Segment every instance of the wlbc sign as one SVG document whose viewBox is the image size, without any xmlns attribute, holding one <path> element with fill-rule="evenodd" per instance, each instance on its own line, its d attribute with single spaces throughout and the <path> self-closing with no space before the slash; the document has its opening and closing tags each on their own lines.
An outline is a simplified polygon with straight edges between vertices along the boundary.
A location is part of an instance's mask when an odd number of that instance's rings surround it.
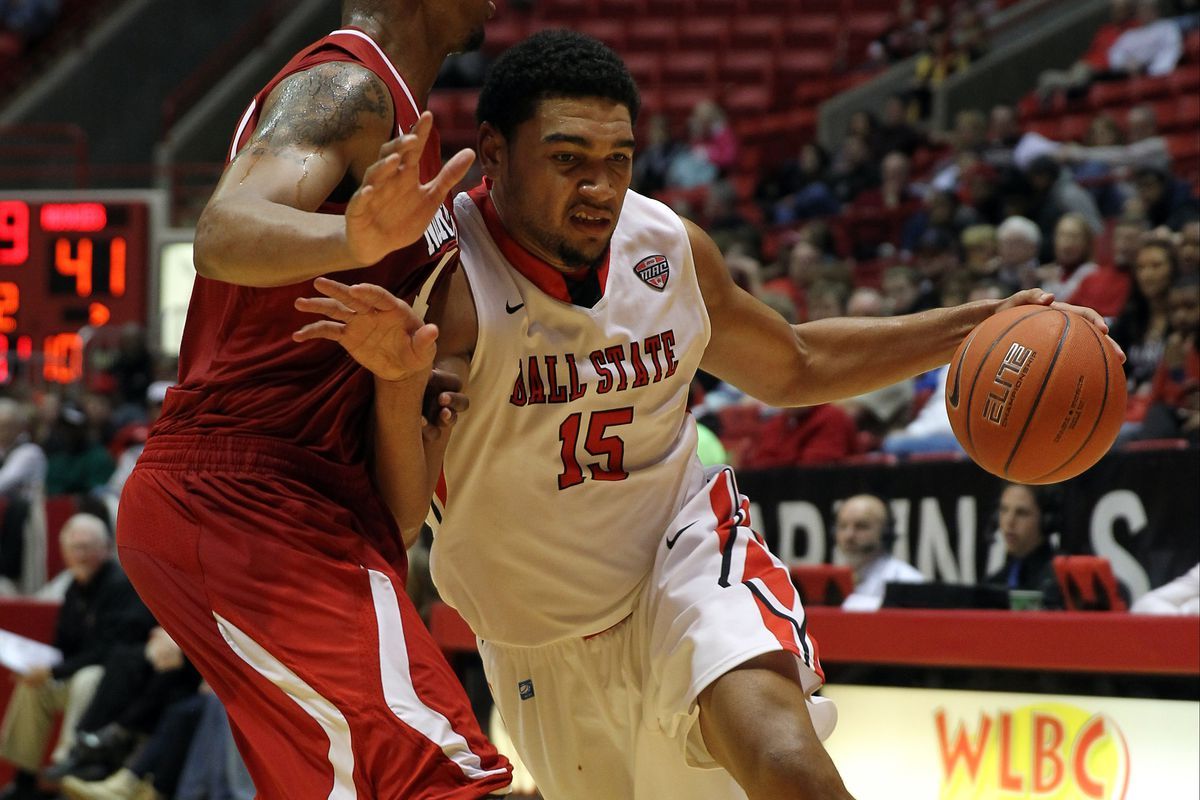
<svg viewBox="0 0 1200 800">
<path fill-rule="evenodd" d="M 980 715 L 977 719 L 965 719 L 939 708 L 932 714 L 940 752 L 941 776 L 940 800 L 984 800 L 1030 798 L 1041 800 L 1126 800 L 1130 770 L 1129 750 L 1122 731 L 1111 718 L 1059 702 L 1048 702 Z"/>
</svg>

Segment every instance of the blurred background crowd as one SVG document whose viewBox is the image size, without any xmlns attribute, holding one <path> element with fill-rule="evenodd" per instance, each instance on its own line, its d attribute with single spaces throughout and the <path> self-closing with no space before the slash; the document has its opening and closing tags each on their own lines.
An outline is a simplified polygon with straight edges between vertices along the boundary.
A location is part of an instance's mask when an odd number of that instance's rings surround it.
<svg viewBox="0 0 1200 800">
<path fill-rule="evenodd" d="M 777 0 L 510 0 L 501 3 L 484 51 L 449 60 L 431 102 L 448 147 L 470 145 L 474 96 L 492 56 L 533 29 L 564 24 L 592 33 L 622 52 L 644 91 L 633 189 L 661 200 L 705 227 L 721 247 L 734 280 L 794 323 L 840 316 L 891 316 L 989 298 L 1036 286 L 1101 312 L 1125 353 L 1130 401 L 1118 448 L 1156 442 L 1194 448 L 1200 441 L 1200 4 L 1195 0 L 1111 0 L 1103 24 L 1087 26 L 1078 59 L 1050 59 L 1007 100 L 946 109 L 943 90 L 1013 44 L 1004 34 L 1029 4 L 994 0 L 818 0 L 802 4 Z M 97 624 L 95 595 L 112 556 L 109 538 L 120 492 L 175 375 L 175 359 L 139 324 L 88 346 L 83 380 L 69 386 L 20 380 L 0 388 L 0 593 L 65 602 L 56 639 L 66 650 L 86 655 L 55 683 L 95 667 L 56 747 L 49 779 L 108 785 L 80 797 L 250 797 L 219 709 L 180 653 L 129 593 Z M 770 409 L 713 378 L 701 376 L 692 387 L 693 412 L 702 425 L 701 458 L 751 470 L 829 464 L 886 464 L 931 458 L 964 459 L 943 405 L 944 369 L 841 403 L 789 410 Z M 72 54 L 118 3 L 69 0 L 0 0 L 0 112 L 36 75 Z M 1005 544 L 1004 565 L 986 582 L 1043 593 L 1046 606 L 1061 603 L 1051 569 L 1054 498 L 1020 487 L 1008 487 L 997 502 L 994 529 Z M 924 580 L 910 565 L 879 560 L 890 551 L 886 505 L 868 496 L 843 503 L 836 518 L 836 561 L 852 569 L 857 604 L 877 607 L 888 581 Z M 169 186 L 173 226 L 189 227 L 212 184 L 190 185 L 145 152 L 139 166 L 104 164 L 105 153 L 132 162 L 89 128 L 97 156 L 90 168 L 98 186 Z M 44 754 L 13 750 L 9 723 L 0 734 L 0 756 L 18 766 L 28 791 Z M 882 80 L 888 88 L 819 127 L 819 112 Z M 263 1 L 242 36 L 259 35 L 293 4 Z M 183 84 L 215 83 L 223 55 L 198 67 Z M 232 119 L 214 125 L 217 162 Z M 185 118 L 184 91 L 162 123 Z M 429 589 L 416 568 L 412 592 L 428 601 Z M 135 741 L 162 742 L 130 759 Z"/>
</svg>

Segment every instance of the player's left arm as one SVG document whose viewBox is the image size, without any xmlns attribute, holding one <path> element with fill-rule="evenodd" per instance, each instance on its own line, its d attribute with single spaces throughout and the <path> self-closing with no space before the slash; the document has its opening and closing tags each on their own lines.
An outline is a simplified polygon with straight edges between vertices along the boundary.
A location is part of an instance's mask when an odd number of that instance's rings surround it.
<svg viewBox="0 0 1200 800">
<path fill-rule="evenodd" d="M 375 375 L 375 471 L 379 490 L 400 527 L 407 545 L 416 538 L 427 511 L 432 488 L 424 455 L 427 422 L 422 414 L 426 389 L 431 376 L 437 348 L 438 326 L 426 323 L 409 305 L 377 285 L 361 284 L 350 286 L 321 277 L 314 284 L 323 297 L 298 299 L 295 304 L 299 310 L 323 316 L 321 320 L 307 324 L 292 336 L 298 342 L 322 338 L 340 343 L 354 359 Z"/>
<path fill-rule="evenodd" d="M 837 318 L 792 325 L 759 300 L 738 287 L 730 277 L 719 249 L 701 228 L 685 220 L 702 295 L 710 318 L 712 334 L 700 368 L 769 404 L 782 407 L 819 404 L 854 396 L 890 385 L 947 363 L 962 340 L 979 324 L 996 312 L 1020 305 L 1051 305 L 1085 315 L 1103 334 L 1108 332 L 1103 319 L 1090 309 L 1053 302 L 1053 297 L 1039 289 L 1026 290 L 1003 300 L 984 300 L 897 317 L 877 318 Z"/>
</svg>

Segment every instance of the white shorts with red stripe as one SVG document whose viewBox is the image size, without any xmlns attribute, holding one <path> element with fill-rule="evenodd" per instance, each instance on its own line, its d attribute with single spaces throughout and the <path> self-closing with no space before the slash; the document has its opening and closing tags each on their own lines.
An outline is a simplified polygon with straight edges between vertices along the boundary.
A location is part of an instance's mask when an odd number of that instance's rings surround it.
<svg viewBox="0 0 1200 800">
<path fill-rule="evenodd" d="M 796 679 L 810 696 L 809 707 L 819 737 L 826 739 L 837 722 L 834 704 L 810 695 L 824 682 L 815 642 L 807 634 L 804 612 L 787 570 L 751 529 L 747 499 L 739 494 L 730 468 L 709 469 L 707 485 L 685 505 L 664 535 L 635 611 L 618 625 L 590 637 L 566 639 L 539 647 L 516 647 L 480 641 L 480 650 L 494 697 L 515 745 L 546 800 L 658 800 L 669 797 L 721 800 L 746 797 L 727 772 L 718 767 L 704 745 L 698 723 L 697 697 L 715 679 L 757 655 L 784 650 L 796 656 Z"/>
</svg>

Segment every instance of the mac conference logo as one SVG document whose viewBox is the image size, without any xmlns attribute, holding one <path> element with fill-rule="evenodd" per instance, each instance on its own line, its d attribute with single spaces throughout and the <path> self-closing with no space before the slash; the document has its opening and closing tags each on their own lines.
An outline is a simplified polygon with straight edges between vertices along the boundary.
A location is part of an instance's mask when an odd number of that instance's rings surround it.
<svg viewBox="0 0 1200 800">
<path fill-rule="evenodd" d="M 940 800 L 990 800 L 994 798 L 1036 798 L 1040 800 L 1126 800 L 1130 769 L 1128 746 L 1121 730 L 1112 718 L 1063 703 L 1047 702 L 973 719 L 953 719 L 943 708 L 934 713 L 941 768 Z"/>
<path fill-rule="evenodd" d="M 667 258 L 663 255 L 652 255 L 640 261 L 634 268 L 635 273 L 644 283 L 660 292 L 664 290 L 668 282 L 670 269 Z"/>
</svg>

